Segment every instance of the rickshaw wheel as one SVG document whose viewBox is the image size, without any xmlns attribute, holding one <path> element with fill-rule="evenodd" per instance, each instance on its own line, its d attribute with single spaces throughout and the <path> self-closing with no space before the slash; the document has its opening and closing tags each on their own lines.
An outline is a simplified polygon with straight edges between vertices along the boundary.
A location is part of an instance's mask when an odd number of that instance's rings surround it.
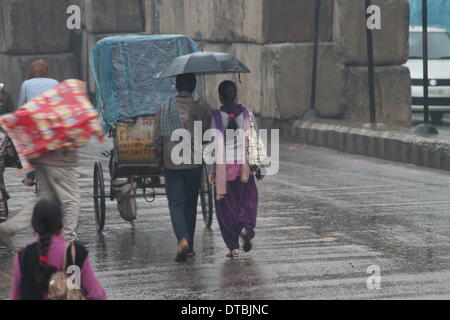
<svg viewBox="0 0 450 320">
<path fill-rule="evenodd" d="M 101 163 L 97 161 L 94 168 L 94 197 L 95 219 L 97 232 L 100 233 L 103 231 L 105 223 L 105 214 L 106 210 L 105 199 L 105 191 L 103 171 Z"/>
<path fill-rule="evenodd" d="M 0 204 L 2 213 L 0 216 L 0 224 L 6 221 L 8 217 L 9 214 L 8 203 L 9 196 L 5 188 L 5 184 L 3 172 L 1 172 L 0 175 L 0 187 L 1 197 Z M 0 169 L 3 170 L 5 169 Z"/>
<path fill-rule="evenodd" d="M 213 186 L 208 183 L 208 176 L 206 166 L 203 166 L 202 171 L 201 183 L 200 188 L 200 196 L 202 212 L 204 222 L 207 228 L 211 227 L 213 219 L 214 205 L 214 193 Z"/>
</svg>

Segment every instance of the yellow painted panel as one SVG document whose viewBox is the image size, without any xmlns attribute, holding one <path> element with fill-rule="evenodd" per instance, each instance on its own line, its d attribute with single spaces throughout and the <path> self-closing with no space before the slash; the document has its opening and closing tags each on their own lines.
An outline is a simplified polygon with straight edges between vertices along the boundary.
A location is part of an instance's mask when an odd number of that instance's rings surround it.
<svg viewBox="0 0 450 320">
<path fill-rule="evenodd" d="M 156 158 L 156 154 L 155 149 L 150 147 L 150 145 L 153 141 L 155 125 L 155 116 L 146 116 L 144 117 L 139 117 L 135 125 L 132 126 L 118 125 L 116 129 L 116 146 L 118 154 L 118 159 L 120 163 L 132 163 L 137 164 L 159 162 Z"/>
</svg>

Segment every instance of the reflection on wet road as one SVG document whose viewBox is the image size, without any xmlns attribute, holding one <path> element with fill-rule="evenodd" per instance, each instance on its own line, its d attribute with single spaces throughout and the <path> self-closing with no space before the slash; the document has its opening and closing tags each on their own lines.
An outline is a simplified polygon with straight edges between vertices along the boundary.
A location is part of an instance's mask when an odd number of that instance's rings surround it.
<svg viewBox="0 0 450 320">
<path fill-rule="evenodd" d="M 96 235 L 93 215 L 92 182 L 93 162 L 106 147 L 92 146 L 84 151 L 79 171 L 82 190 L 82 216 L 80 222 L 81 240 L 89 242 L 90 257 L 101 282 L 111 299 L 347 299 L 386 298 L 450 298 L 450 199 L 449 194 L 450 174 L 446 172 L 342 154 L 324 149 L 286 144 L 281 147 L 280 173 L 259 184 L 261 202 L 254 250 L 233 261 L 225 257 L 226 252 L 216 220 L 211 230 L 205 229 L 199 213 L 196 238 L 196 260 L 189 264 L 175 264 L 175 238 L 171 228 L 166 199 L 160 196 L 152 204 L 139 200 L 139 219 L 133 227 L 120 219 L 115 203 L 107 201 L 107 221 L 104 235 Z M 20 184 L 19 175 L 9 170 L 7 180 L 12 199 L 10 204 L 13 211 L 20 209 L 25 199 L 30 200 L 33 194 Z M 8 298 L 11 261 L 0 250 L 0 298 Z M 381 268 L 381 290 L 367 289 L 367 268 L 375 264 Z M 34 239 L 29 229 L 17 236 L 17 244 L 22 246 Z"/>
</svg>

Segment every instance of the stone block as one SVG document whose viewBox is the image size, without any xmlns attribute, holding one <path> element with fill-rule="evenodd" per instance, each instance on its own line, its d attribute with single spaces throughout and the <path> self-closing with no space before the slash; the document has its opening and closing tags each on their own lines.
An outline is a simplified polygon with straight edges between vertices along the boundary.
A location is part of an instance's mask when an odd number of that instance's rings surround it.
<svg viewBox="0 0 450 320">
<path fill-rule="evenodd" d="M 373 30 L 374 48 L 374 61 L 376 65 L 402 65 L 408 60 L 409 52 L 409 5 L 408 0 L 372 0 L 372 4 L 378 6 L 381 10 L 381 29 L 377 30 Z M 345 61 L 347 65 L 367 65 L 368 61 L 367 56 L 367 26 L 365 0 L 336 0 L 335 5 L 334 29 L 333 34 L 333 41 L 341 43 L 344 49 Z"/>
<path fill-rule="evenodd" d="M 70 31 L 66 25 L 68 0 L 60 0 L 56 1 L 52 0 L 2 0 L 0 3 L 0 52 L 10 54 L 31 54 L 58 53 L 70 51 Z"/>
<path fill-rule="evenodd" d="M 238 92 L 239 103 L 247 106 L 256 113 L 264 117 L 285 120 L 300 119 L 310 107 L 311 81 L 312 44 L 301 43 L 295 44 L 279 44 L 265 45 L 242 43 L 231 44 L 221 43 L 199 43 L 199 47 L 206 51 L 227 52 L 232 54 L 244 63 L 253 73 L 240 75 L 240 83 L 238 75 L 234 74 L 211 76 L 206 76 L 206 93 L 208 102 L 217 109 L 220 105 L 217 89 L 221 81 L 228 79 L 235 81 L 238 85 Z M 345 69 L 339 47 L 332 43 L 322 43 L 320 47 L 317 92 L 317 109 L 323 116 L 333 116 L 342 115 L 344 108 Z"/>
<path fill-rule="evenodd" d="M 398 66 L 391 66 L 387 67 L 375 67 L 375 87 L 376 109 L 376 121 L 389 126 L 406 127 L 410 128 L 411 120 L 411 82 L 409 68 Z M 368 71 L 367 67 L 348 67 L 346 78 L 346 107 L 345 116 L 348 120 L 370 122 L 370 110 L 368 80 Z"/>
<path fill-rule="evenodd" d="M 129 0 L 125 1 L 121 0 L 85 0 L 85 9 L 86 29 L 91 33 L 109 33 L 132 32 L 142 32 L 144 29 L 144 13 L 141 0 Z"/>
<path fill-rule="evenodd" d="M 312 56 L 313 48 L 312 44 L 301 43 L 295 44 L 294 43 L 265 45 L 262 60 L 262 93 L 263 97 L 262 114 L 267 117 L 272 117 L 284 120 L 300 119 L 310 107 L 312 76 Z M 321 43 L 319 50 L 319 58 L 317 86 L 316 108 L 323 116 L 337 116 L 342 114 L 344 106 L 345 69 L 339 45 L 332 43 Z"/>
<path fill-rule="evenodd" d="M 185 34 L 196 40 L 215 42 L 245 42 L 260 43 L 305 42 L 312 41 L 314 32 L 313 28 L 315 0 L 231 0 L 145 0 L 147 28 L 147 32 Z M 321 31 L 321 41 L 330 41 L 332 33 L 333 0 L 322 0 Z"/>
</svg>

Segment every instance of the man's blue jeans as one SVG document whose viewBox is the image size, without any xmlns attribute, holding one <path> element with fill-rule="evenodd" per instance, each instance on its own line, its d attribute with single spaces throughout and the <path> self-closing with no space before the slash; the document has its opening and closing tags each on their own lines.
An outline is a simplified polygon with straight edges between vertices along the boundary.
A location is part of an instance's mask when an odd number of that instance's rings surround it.
<svg viewBox="0 0 450 320">
<path fill-rule="evenodd" d="M 194 243 L 194 239 L 196 224 L 197 208 L 202 169 L 201 167 L 193 169 L 185 170 L 164 170 L 166 190 L 171 218 L 172 224 L 178 241 L 186 239 L 193 249 Z"/>
</svg>

